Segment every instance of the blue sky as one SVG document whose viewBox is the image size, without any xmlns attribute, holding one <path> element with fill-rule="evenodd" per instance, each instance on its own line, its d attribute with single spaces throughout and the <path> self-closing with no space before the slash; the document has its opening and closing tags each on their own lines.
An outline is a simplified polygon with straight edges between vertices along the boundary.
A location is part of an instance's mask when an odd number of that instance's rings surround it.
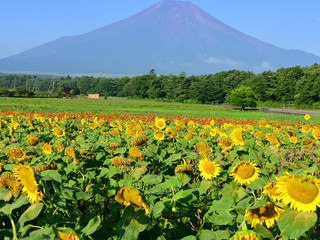
<svg viewBox="0 0 320 240">
<path fill-rule="evenodd" d="M 37 46 L 64 36 L 78 35 L 123 19 L 132 15 L 159 1 L 157 0 L 35 0 L 0 0 L 0 7 L 1 11 L 0 18 L 0 58 L 6 57 Z M 263 1 L 257 0 L 192 0 L 190 1 L 226 24 L 244 33 L 282 48 L 302 50 L 320 56 L 320 0 L 267 0 Z"/>
</svg>

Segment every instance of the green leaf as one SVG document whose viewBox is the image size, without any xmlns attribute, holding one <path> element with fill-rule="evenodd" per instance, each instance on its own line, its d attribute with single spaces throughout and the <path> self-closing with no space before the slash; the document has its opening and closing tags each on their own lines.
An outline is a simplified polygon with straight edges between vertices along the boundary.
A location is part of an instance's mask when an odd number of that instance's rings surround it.
<svg viewBox="0 0 320 240">
<path fill-rule="evenodd" d="M 265 199 L 261 199 L 263 200 L 259 200 L 257 203 L 247 209 L 255 209 L 260 207 L 266 204 L 267 200 Z"/>
<path fill-rule="evenodd" d="M 78 189 L 73 188 L 65 187 L 62 192 L 62 194 L 66 199 L 73 200 L 87 200 L 92 197 L 91 195 Z"/>
<path fill-rule="evenodd" d="M 13 194 L 11 190 L 7 189 L 4 187 L 0 187 L 0 200 L 7 201 L 9 201 L 13 196 Z"/>
<path fill-rule="evenodd" d="M 156 218 L 160 217 L 160 216 L 162 212 L 165 207 L 164 203 L 162 202 L 158 202 L 154 205 L 153 210 L 153 217 Z"/>
<path fill-rule="evenodd" d="M 203 179 L 200 184 L 200 186 L 198 190 L 200 195 L 201 195 L 207 192 L 207 191 L 210 187 L 212 185 L 212 181 L 210 181 Z"/>
<path fill-rule="evenodd" d="M 54 231 L 52 227 L 46 227 L 44 228 L 32 231 L 29 236 L 30 237 L 22 238 L 18 238 L 21 240 L 53 240 L 55 239 L 55 235 Z"/>
<path fill-rule="evenodd" d="M 42 180 L 47 181 L 53 180 L 54 181 L 61 183 L 62 179 L 61 181 L 61 175 L 57 172 L 59 171 L 51 170 L 46 170 L 41 173 Z"/>
<path fill-rule="evenodd" d="M 198 192 L 194 189 L 182 190 L 184 189 L 182 189 L 173 196 L 173 199 L 176 201 L 182 202 L 191 203 L 197 201 L 198 198 L 197 197 L 194 193 Z"/>
<path fill-rule="evenodd" d="M 234 202 L 232 198 L 222 198 L 221 200 L 217 200 L 213 201 L 213 202 L 208 211 L 210 213 L 214 211 L 219 212 L 217 213 L 229 212 L 227 211 L 231 210 L 231 206 L 232 206 Z"/>
<path fill-rule="evenodd" d="M 259 224 L 258 223 L 255 227 L 255 231 L 260 235 L 264 238 L 262 239 L 274 239 L 274 237 L 272 233 L 265 227 Z"/>
<path fill-rule="evenodd" d="M 247 186 L 253 190 L 262 189 L 269 181 L 269 179 L 265 176 L 260 176 L 260 178 L 254 181 L 249 185 Z"/>
<path fill-rule="evenodd" d="M 230 237 L 230 233 L 228 231 L 224 230 L 212 231 L 206 229 L 202 229 L 200 233 L 199 240 L 218 240 L 229 239 Z"/>
<path fill-rule="evenodd" d="M 17 223 L 16 224 L 16 228 L 18 232 L 20 228 L 24 226 L 25 222 L 30 221 L 36 218 L 40 213 L 42 209 L 43 205 L 43 203 L 33 203 L 20 217 Z"/>
<path fill-rule="evenodd" d="M 97 216 L 95 217 L 89 221 L 89 222 L 86 227 L 82 229 L 82 231 L 86 236 L 90 235 L 96 231 L 101 227 L 101 220 L 100 216 Z"/>
<path fill-rule="evenodd" d="M 27 197 L 25 196 L 22 197 L 17 199 L 16 198 L 15 202 L 11 203 L 12 204 L 7 204 L 0 209 L 0 212 L 2 212 L 7 215 L 11 215 L 12 211 L 15 209 L 17 209 L 24 205 L 28 203 Z"/>
<path fill-rule="evenodd" d="M 179 240 L 196 240 L 197 238 L 196 237 L 191 235 L 192 236 L 188 236 L 184 237 L 181 239 Z"/>
<path fill-rule="evenodd" d="M 279 217 L 278 224 L 279 228 L 282 234 L 290 239 L 298 238 L 316 224 L 317 220 L 317 214 L 314 212 L 309 213 L 299 212 L 295 210 L 289 209 L 288 209 Z"/>
<path fill-rule="evenodd" d="M 233 220 L 233 216 L 230 213 L 226 212 L 222 212 L 221 214 L 220 212 L 218 216 L 218 214 L 211 216 L 208 217 L 208 220 L 212 223 L 216 225 L 229 225 L 231 224 Z"/>
<path fill-rule="evenodd" d="M 153 185 L 158 184 L 162 182 L 162 175 L 158 176 L 150 174 L 147 175 L 142 178 L 142 181 L 147 185 Z"/>
<path fill-rule="evenodd" d="M 143 210 L 134 211 L 133 207 L 127 207 L 124 212 L 124 213 L 117 226 L 118 237 L 123 240 L 130 240 L 137 239 L 140 232 L 144 231 L 147 227 L 150 221 L 150 218 L 146 215 L 145 215 Z"/>
<path fill-rule="evenodd" d="M 191 179 L 191 177 L 186 173 L 176 173 L 177 178 L 178 178 L 181 183 L 181 186 L 183 186 L 187 184 Z"/>
<path fill-rule="evenodd" d="M 245 197 L 247 195 L 241 186 L 240 188 L 236 182 L 232 182 L 228 184 L 225 184 L 222 190 L 222 193 L 223 197 L 227 198 L 231 198 L 238 201 Z"/>
</svg>

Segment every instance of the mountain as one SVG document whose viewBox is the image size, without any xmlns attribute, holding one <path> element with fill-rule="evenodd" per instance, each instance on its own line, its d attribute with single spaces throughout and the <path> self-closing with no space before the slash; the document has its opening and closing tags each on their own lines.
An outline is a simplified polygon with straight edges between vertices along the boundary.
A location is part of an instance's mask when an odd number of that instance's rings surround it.
<svg viewBox="0 0 320 240">
<path fill-rule="evenodd" d="M 320 62 L 320 57 L 303 51 L 282 49 L 245 34 L 223 23 L 192 3 L 187 1 L 163 0 L 132 16 L 81 35 L 64 37 L 58 39 L 9 57 L 0 59 L 0 70 L 67 73 L 95 73 L 126 74 L 136 74 L 147 73 L 152 69 L 161 74 L 180 74 L 183 70 L 187 74 L 205 74 L 232 69 L 247 70 L 258 72 L 299 65 L 304 66 Z"/>
</svg>

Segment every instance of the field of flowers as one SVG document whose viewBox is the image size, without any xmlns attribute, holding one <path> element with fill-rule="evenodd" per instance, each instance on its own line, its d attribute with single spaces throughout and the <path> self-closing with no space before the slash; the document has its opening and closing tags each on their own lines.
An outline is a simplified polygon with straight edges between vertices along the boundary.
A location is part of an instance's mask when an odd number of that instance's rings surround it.
<svg viewBox="0 0 320 240">
<path fill-rule="evenodd" d="M 269 121 L 263 119 L 256 121 L 244 121 L 219 118 L 113 114 L 109 115 L 89 113 L 54 113 L 19 111 L 0 111 L 0 239 L 7 239 L 156 239 L 182 239 L 186 240 L 229 239 L 315 239 L 319 236 L 320 176 L 319 168 L 320 156 L 320 124 L 309 122 L 310 116 L 301 117 L 301 122 Z"/>
</svg>

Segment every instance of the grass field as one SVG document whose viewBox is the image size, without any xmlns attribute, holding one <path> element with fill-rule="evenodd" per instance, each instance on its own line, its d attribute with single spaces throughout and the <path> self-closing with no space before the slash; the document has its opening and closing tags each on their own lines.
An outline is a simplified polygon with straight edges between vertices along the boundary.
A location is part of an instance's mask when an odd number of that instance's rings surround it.
<svg viewBox="0 0 320 240">
<path fill-rule="evenodd" d="M 195 104 L 173 103 L 160 102 L 148 100 L 141 100 L 121 98 L 113 98 L 96 100 L 82 99 L 71 99 L 37 98 L 2 98 L 0 100 L 0 110 L 15 110 L 38 111 L 62 111 L 71 112 L 75 111 L 80 112 L 111 113 L 119 113 L 138 114 L 140 113 L 156 115 L 168 115 L 191 116 L 203 116 L 219 118 L 222 117 L 232 119 L 246 120 L 249 119 L 255 120 L 263 118 L 273 120 L 299 121 L 303 120 L 303 116 L 299 115 L 290 115 L 265 113 L 259 110 L 253 111 L 242 111 L 226 108 L 222 105 L 207 105 Z M 309 122 L 315 122 L 320 121 L 320 116 L 312 116 Z"/>
</svg>

